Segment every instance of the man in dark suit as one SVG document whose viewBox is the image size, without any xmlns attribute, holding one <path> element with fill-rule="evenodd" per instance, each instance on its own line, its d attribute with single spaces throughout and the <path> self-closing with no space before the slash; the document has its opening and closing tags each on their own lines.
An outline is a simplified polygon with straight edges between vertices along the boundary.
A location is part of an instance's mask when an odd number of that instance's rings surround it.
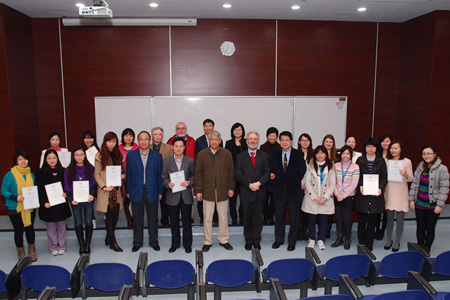
<svg viewBox="0 0 450 300">
<path fill-rule="evenodd" d="M 149 149 L 151 140 L 150 134 L 146 131 L 141 131 L 138 136 L 139 149 L 131 152 L 127 155 L 126 183 L 127 193 L 131 203 L 133 216 L 133 244 L 132 251 L 136 253 L 143 244 L 144 212 L 147 211 L 147 218 L 149 238 L 149 245 L 156 251 L 160 250 L 158 242 L 158 201 L 161 200 L 163 192 L 161 177 L 162 167 L 162 156 L 156 151 Z"/>
<path fill-rule="evenodd" d="M 183 229 L 183 243 L 186 253 L 192 253 L 192 237 L 191 214 L 193 199 L 192 189 L 194 178 L 194 159 L 183 154 L 185 147 L 185 141 L 183 137 L 178 137 L 173 140 L 173 153 L 175 154 L 163 160 L 162 181 L 163 186 L 166 190 L 166 203 L 169 214 L 172 237 L 172 243 L 169 252 L 174 252 L 179 248 L 181 243 L 179 223 L 179 215 L 181 210 Z M 175 175 L 179 171 L 184 171 L 184 181 L 176 185 L 171 179 L 171 174 Z M 181 187 L 185 189 L 181 191 L 176 190 Z"/>
<path fill-rule="evenodd" d="M 265 200 L 268 192 L 267 185 L 270 179 L 270 166 L 267 153 L 257 150 L 259 139 L 259 134 L 255 131 L 248 132 L 246 141 L 248 146 L 248 151 L 244 151 L 238 154 L 236 158 L 236 170 L 235 168 L 236 179 L 240 184 L 240 198 L 243 209 L 244 217 L 244 227 L 245 249 L 249 251 L 253 248 L 260 250 L 261 233 L 263 226 L 263 221 L 264 217 L 263 213 Z"/>
<path fill-rule="evenodd" d="M 292 147 L 292 142 L 293 138 L 291 133 L 287 131 L 280 132 L 280 144 L 282 149 L 274 151 L 272 157 L 272 172 L 271 177 L 274 181 L 275 218 L 275 241 L 271 247 L 275 249 L 278 248 L 284 243 L 286 206 L 288 208 L 290 223 L 290 227 L 288 235 L 288 251 L 294 251 L 299 229 L 299 218 L 302 201 L 304 196 L 304 192 L 301 187 L 301 181 L 306 171 L 306 167 L 302 153 Z"/>
</svg>

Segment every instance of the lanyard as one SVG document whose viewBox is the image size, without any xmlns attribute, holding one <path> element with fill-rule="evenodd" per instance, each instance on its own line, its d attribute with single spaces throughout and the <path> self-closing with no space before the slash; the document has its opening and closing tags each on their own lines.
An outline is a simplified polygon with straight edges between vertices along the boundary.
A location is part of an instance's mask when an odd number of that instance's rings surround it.
<svg viewBox="0 0 450 300">
<path fill-rule="evenodd" d="M 350 160 L 350 163 L 345 172 L 344 174 L 343 166 L 343 162 L 341 162 L 341 169 L 343 174 L 342 175 L 342 185 L 343 187 L 345 177 L 352 163 Z"/>
</svg>

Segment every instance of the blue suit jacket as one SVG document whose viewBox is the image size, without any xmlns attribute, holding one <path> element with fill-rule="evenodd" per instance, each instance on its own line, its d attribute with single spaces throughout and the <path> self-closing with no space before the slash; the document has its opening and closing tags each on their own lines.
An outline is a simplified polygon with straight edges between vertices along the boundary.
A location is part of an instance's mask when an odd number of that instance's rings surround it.
<svg viewBox="0 0 450 300">
<path fill-rule="evenodd" d="M 126 184 L 127 192 L 130 196 L 130 201 L 138 203 L 142 201 L 143 191 L 143 166 L 139 148 L 127 154 Z M 146 192 L 148 203 L 158 203 L 158 195 L 162 195 L 163 191 L 161 175 L 162 169 L 162 155 L 154 150 L 149 149 L 147 164 L 145 169 L 146 177 Z"/>
</svg>

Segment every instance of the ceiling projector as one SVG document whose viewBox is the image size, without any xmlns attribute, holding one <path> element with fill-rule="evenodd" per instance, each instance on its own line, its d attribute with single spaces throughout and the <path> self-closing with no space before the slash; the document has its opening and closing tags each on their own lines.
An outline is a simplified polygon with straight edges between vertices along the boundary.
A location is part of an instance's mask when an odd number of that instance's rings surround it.
<svg viewBox="0 0 450 300">
<path fill-rule="evenodd" d="M 94 6 L 88 6 L 80 7 L 79 10 L 79 15 L 80 17 L 89 18 L 111 18 L 113 17 L 113 13 L 108 4 L 105 0 L 94 0 L 93 2 Z"/>
</svg>

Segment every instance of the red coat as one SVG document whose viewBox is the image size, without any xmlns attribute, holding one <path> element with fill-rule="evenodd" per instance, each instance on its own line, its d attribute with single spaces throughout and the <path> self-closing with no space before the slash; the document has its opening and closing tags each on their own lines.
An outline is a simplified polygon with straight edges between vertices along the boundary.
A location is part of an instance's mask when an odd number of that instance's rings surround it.
<svg viewBox="0 0 450 300">
<path fill-rule="evenodd" d="M 194 159 L 196 158 L 195 153 L 195 141 L 193 138 L 186 134 L 187 139 L 186 140 L 186 144 L 185 155 Z M 168 144 L 172 145 L 173 143 L 173 141 L 176 136 L 175 134 L 167 143 Z"/>
</svg>

